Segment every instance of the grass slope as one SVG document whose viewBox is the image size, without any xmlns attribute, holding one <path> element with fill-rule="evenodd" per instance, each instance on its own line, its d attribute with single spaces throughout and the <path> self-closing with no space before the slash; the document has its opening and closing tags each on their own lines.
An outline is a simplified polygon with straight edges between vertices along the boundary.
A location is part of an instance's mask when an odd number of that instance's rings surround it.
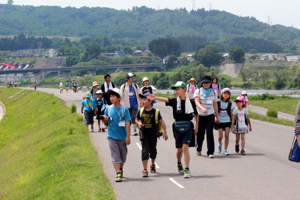
<svg viewBox="0 0 300 200">
<path fill-rule="evenodd" d="M 81 121 L 77 121 L 77 114 L 71 114 L 70 109 L 65 106 L 63 101 L 52 95 L 33 91 L 13 103 L 9 103 L 7 97 L 17 92 L 19 90 L 13 89 L 0 88 L 0 100 L 5 104 L 7 112 L 0 124 L 0 167 L 1 171 L 0 180 L 0 199 L 115 199 L 114 193 L 104 172 L 97 153 L 93 146 L 88 132 Z"/>
<path fill-rule="evenodd" d="M 278 111 L 290 114 L 295 115 L 296 110 L 298 103 L 300 99 L 298 98 L 294 98 L 292 99 L 281 99 L 267 100 L 261 101 L 263 100 L 253 100 L 249 101 L 250 103 L 251 104 L 264 107 L 269 109 L 274 108 Z"/>
</svg>

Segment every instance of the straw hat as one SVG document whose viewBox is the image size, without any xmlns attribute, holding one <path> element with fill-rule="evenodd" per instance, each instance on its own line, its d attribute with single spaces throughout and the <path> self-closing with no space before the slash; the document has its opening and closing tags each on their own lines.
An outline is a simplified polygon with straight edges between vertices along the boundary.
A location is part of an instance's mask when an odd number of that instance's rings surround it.
<svg viewBox="0 0 300 200">
<path fill-rule="evenodd" d="M 194 81 L 196 83 L 198 82 L 193 78 L 191 78 L 188 82 Z"/>
<path fill-rule="evenodd" d="M 96 86 L 98 86 L 98 84 L 95 80 L 93 83 L 93 87 Z"/>
</svg>

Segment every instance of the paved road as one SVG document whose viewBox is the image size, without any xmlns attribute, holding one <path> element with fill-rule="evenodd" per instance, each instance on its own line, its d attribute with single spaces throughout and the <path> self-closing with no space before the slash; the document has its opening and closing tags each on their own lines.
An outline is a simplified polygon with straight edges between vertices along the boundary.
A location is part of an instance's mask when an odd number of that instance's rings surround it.
<svg viewBox="0 0 300 200">
<path fill-rule="evenodd" d="M 169 140 L 165 141 L 160 140 L 158 143 L 158 153 L 157 164 L 159 167 L 156 174 L 150 174 L 150 178 L 141 178 L 142 167 L 138 136 L 132 136 L 131 144 L 128 147 L 128 158 L 124 170 L 124 178 L 122 183 L 114 183 L 115 173 L 111 161 L 106 135 L 106 133 L 102 133 L 95 132 L 90 134 L 94 144 L 100 155 L 106 171 L 119 199 L 123 200 L 144 199 L 233 199 L 299 199 L 297 182 L 300 180 L 300 164 L 289 162 L 287 158 L 293 136 L 293 128 L 254 120 L 252 120 L 253 127 L 253 131 L 246 136 L 246 156 L 242 156 L 234 152 L 234 135 L 230 133 L 229 151 L 230 155 L 226 157 L 221 154 L 215 153 L 215 159 L 210 159 L 206 156 L 195 156 L 195 148 L 190 148 L 191 156 L 191 162 L 190 167 L 192 174 L 192 178 L 188 179 L 184 179 L 182 175 L 178 175 L 176 163 L 174 139 L 171 132 L 172 117 L 171 108 L 165 107 L 162 103 L 158 103 L 154 106 L 160 109 L 163 117 L 167 125 Z M 83 93 L 58 94 L 58 89 L 38 89 L 46 92 L 53 93 L 66 101 L 66 105 L 70 105 L 74 102 L 79 107 Z M 215 141 L 217 141 L 217 135 L 215 131 Z"/>
</svg>

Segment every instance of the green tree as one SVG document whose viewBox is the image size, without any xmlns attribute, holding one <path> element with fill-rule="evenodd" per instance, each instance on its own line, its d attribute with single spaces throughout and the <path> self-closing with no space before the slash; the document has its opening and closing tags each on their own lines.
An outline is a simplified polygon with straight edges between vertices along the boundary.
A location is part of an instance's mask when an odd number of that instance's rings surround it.
<svg viewBox="0 0 300 200">
<path fill-rule="evenodd" d="M 202 78 L 205 74 L 206 75 L 209 70 L 209 69 L 202 64 L 198 65 L 198 66 L 191 69 L 190 72 L 190 77 L 198 78 Z"/>
<path fill-rule="evenodd" d="M 248 51 L 250 52 L 248 53 L 253 54 L 257 54 L 257 51 L 254 49 L 252 49 Z"/>
<path fill-rule="evenodd" d="M 168 59 L 167 58 L 166 69 L 168 70 L 175 67 L 178 61 L 177 57 L 173 55 L 170 55 Z"/>
<path fill-rule="evenodd" d="M 240 63 L 244 61 L 244 56 L 245 54 L 242 48 L 236 45 L 232 46 L 231 46 L 228 51 L 229 55 L 229 58 L 234 60 L 236 63 Z"/>
<path fill-rule="evenodd" d="M 101 47 L 99 43 L 93 42 L 91 45 L 87 46 L 81 58 L 82 63 L 83 62 L 87 62 L 98 57 L 98 56 L 101 52 Z"/>
<path fill-rule="evenodd" d="M 130 57 L 125 57 L 127 56 L 123 57 L 122 57 L 119 62 L 119 64 L 133 64 L 133 59 Z"/>
<path fill-rule="evenodd" d="M 176 83 L 177 81 L 181 81 L 182 80 L 181 76 L 181 72 L 178 72 L 172 76 L 171 79 L 171 83 Z"/>
<path fill-rule="evenodd" d="M 245 69 L 241 69 L 239 75 L 240 76 L 242 77 L 242 80 L 244 84 L 244 86 L 247 81 L 248 81 L 247 72 Z"/>
<path fill-rule="evenodd" d="M 269 80 L 271 77 L 271 70 L 263 70 L 262 72 L 261 70 L 260 76 L 263 84 L 266 85 L 269 81 Z"/>
<path fill-rule="evenodd" d="M 7 4 L 12 5 L 14 4 L 14 1 L 12 0 L 8 0 L 7 3 Z"/>
<path fill-rule="evenodd" d="M 219 47 L 216 45 L 208 45 L 204 47 L 206 48 L 199 49 L 194 56 L 196 60 L 200 62 L 205 66 L 210 68 L 212 65 L 216 65 L 219 64 L 220 60 L 222 56 L 219 53 L 220 47 Z"/>
<path fill-rule="evenodd" d="M 160 89 L 165 89 L 169 88 L 170 84 L 169 82 L 169 78 L 163 71 L 160 75 L 156 85 L 158 85 L 156 86 Z"/>
<path fill-rule="evenodd" d="M 65 66 L 74 66 L 80 62 L 80 58 L 75 56 L 68 56 L 65 60 Z"/>
</svg>

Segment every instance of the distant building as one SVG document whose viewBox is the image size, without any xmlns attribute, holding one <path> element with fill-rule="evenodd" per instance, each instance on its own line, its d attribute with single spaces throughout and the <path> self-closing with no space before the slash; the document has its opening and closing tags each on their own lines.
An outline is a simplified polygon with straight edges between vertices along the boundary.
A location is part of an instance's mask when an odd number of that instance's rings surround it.
<svg viewBox="0 0 300 200">
<path fill-rule="evenodd" d="M 277 60 L 278 58 L 278 54 L 265 54 L 268 56 L 268 60 Z"/>
<path fill-rule="evenodd" d="M 300 61 L 300 54 L 298 53 L 291 53 L 286 56 L 287 61 Z"/>
<path fill-rule="evenodd" d="M 120 51 L 116 51 L 113 53 L 108 52 L 104 52 L 100 53 L 98 57 L 122 57 L 126 56 L 123 50 L 124 49 L 120 49 Z"/>
<path fill-rule="evenodd" d="M 149 50 L 145 50 L 140 54 L 143 56 L 148 56 L 149 53 L 153 53 Z"/>
<path fill-rule="evenodd" d="M 142 55 L 142 51 L 140 50 L 135 50 L 132 55 L 135 56 L 141 56 Z"/>
<path fill-rule="evenodd" d="M 57 53 L 58 52 L 54 49 L 49 49 L 48 53 L 49 57 L 56 57 Z"/>
<path fill-rule="evenodd" d="M 246 54 L 245 57 L 246 60 L 249 60 L 254 58 L 255 60 L 257 58 L 257 54 Z"/>
<path fill-rule="evenodd" d="M 259 60 L 268 60 L 268 56 L 266 55 L 261 55 L 259 58 Z"/>
<path fill-rule="evenodd" d="M 166 64 L 168 59 L 169 59 L 169 56 L 167 56 L 163 58 L 163 64 Z"/>
<path fill-rule="evenodd" d="M 190 55 L 187 55 L 187 60 L 192 61 L 194 61 L 193 55 L 192 54 L 188 54 Z"/>
</svg>

